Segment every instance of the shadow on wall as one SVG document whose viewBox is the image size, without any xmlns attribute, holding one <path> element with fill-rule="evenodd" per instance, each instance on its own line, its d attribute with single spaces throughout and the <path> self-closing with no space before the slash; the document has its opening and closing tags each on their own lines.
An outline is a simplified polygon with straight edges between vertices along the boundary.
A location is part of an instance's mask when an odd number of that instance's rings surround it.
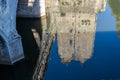
<svg viewBox="0 0 120 80">
<path fill-rule="evenodd" d="M 38 38 L 39 42 L 38 40 L 39 43 L 41 39 L 42 41 L 42 24 L 40 16 L 39 18 L 26 18 L 27 17 L 31 16 L 29 15 L 35 14 L 35 12 L 33 8 L 36 8 L 37 14 L 41 15 L 40 14 L 40 9 L 35 7 L 37 3 L 36 2 L 37 1 L 39 0 L 35 0 L 35 4 L 33 3 L 28 4 L 28 1 L 34 1 L 34 0 L 19 0 L 18 8 L 17 12 L 18 10 L 19 15 L 18 15 L 16 23 L 18 24 L 16 24 L 17 26 L 17 30 L 20 35 L 22 39 L 22 41 L 24 52 L 25 58 L 22 60 L 18 62 L 11 66 L 5 65 L 0 65 L 0 70 L 1 80 L 32 80 L 33 72 L 34 74 L 34 69 L 36 65 L 39 53 L 39 46 L 37 42 L 36 43 L 35 35 L 33 34 L 37 33 L 36 34 L 39 39 Z M 22 16 L 21 14 L 24 12 L 27 13 L 29 16 L 24 15 Z M 21 9 L 21 12 L 19 13 L 19 9 Z M 32 16 L 35 17 L 33 16 L 37 17 L 35 15 Z M 21 16 L 19 16 L 20 14 Z M 22 5 L 19 5 L 20 4 Z M 30 12 L 32 13 L 29 13 Z"/>
</svg>

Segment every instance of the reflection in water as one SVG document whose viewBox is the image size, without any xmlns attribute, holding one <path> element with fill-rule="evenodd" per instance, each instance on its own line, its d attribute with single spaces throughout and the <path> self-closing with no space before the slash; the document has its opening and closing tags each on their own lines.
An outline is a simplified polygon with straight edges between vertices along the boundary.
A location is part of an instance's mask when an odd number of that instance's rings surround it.
<svg viewBox="0 0 120 80">
<path fill-rule="evenodd" d="M 0 80 L 32 80 L 32 78 L 36 64 L 39 54 L 39 47 L 38 47 L 36 42 L 34 38 L 34 33 L 33 35 L 32 29 L 35 29 L 39 34 L 40 36 L 40 40 L 42 36 L 41 31 L 42 33 L 42 26 L 41 28 L 42 22 L 41 24 L 41 19 L 37 19 L 21 18 L 17 18 L 17 29 L 19 34 L 21 35 L 22 39 L 23 46 L 25 58 L 22 60 L 10 66 L 6 65 L 0 65 Z M 7 46 L 6 45 L 1 37 L 0 38 L 0 44 L 2 47 Z M 4 55 L 0 54 L 0 55 L 4 57 Z M 2 51 L 3 49 L 1 47 Z M 8 51 L 6 50 L 4 50 L 4 51 Z M 0 53 L 4 53 L 2 52 L 0 52 Z M 2 45 L 1 43 L 2 41 Z M 6 53 L 5 54 L 6 56 Z"/>
<path fill-rule="evenodd" d="M 108 0 L 108 4 L 109 4 L 112 10 L 112 15 L 115 16 L 116 20 L 116 28 L 118 32 L 118 36 L 120 36 L 120 0 Z"/>
<path fill-rule="evenodd" d="M 79 27 L 84 27 L 80 30 L 79 34 L 77 33 L 78 29 L 73 28 L 78 26 L 77 21 L 80 22 L 83 23 L 81 22 L 83 21 L 78 21 L 79 19 L 79 18 L 75 17 L 79 15 L 79 13 L 77 12 L 67 12 L 67 10 L 61 13 L 60 14 L 59 7 L 58 8 L 58 9 L 55 13 L 55 10 L 51 11 L 54 14 L 51 14 L 52 19 L 50 19 L 55 21 L 56 18 L 57 34 L 57 39 L 59 40 L 54 42 L 51 52 L 50 59 L 48 65 L 48 69 L 46 72 L 45 76 L 45 80 L 118 80 L 120 79 L 119 74 L 120 76 L 120 65 L 119 61 L 120 57 L 120 46 L 119 48 L 120 41 L 120 37 L 119 39 L 116 35 L 116 31 L 114 29 L 113 31 L 115 22 L 113 16 L 109 14 L 111 14 L 111 10 L 109 6 L 107 4 L 106 8 L 106 12 L 103 13 L 98 15 L 97 24 L 97 32 L 95 30 L 95 26 L 96 26 L 93 22 L 89 25 L 94 24 L 94 29 L 93 26 L 88 26 L 89 24 L 89 22 L 87 26 L 80 25 L 82 26 Z M 59 55 L 60 55 L 64 57 L 63 55 L 68 54 L 65 58 L 66 60 L 70 55 L 70 59 L 72 56 L 72 59 L 75 59 L 75 55 L 72 55 L 72 49 L 75 50 L 75 48 L 78 44 L 81 45 L 79 49 L 81 52 L 85 47 L 85 49 L 84 53 L 78 52 L 80 55 L 83 54 L 87 54 L 87 53 L 92 55 L 92 49 L 87 48 L 91 46 L 93 48 L 93 42 L 95 43 L 94 46 L 94 56 L 89 60 L 83 64 L 81 65 L 77 63 L 80 61 L 71 61 L 72 62 L 66 65 L 60 63 L 60 59 L 58 55 L 55 53 L 58 53 L 57 50 L 58 47 L 59 51 Z M 83 13 L 85 14 L 84 15 L 88 13 L 86 12 L 84 12 L 81 11 L 80 15 L 80 20 L 83 16 Z M 84 34 L 84 32 L 80 32 L 86 29 L 86 32 L 90 32 L 87 34 Z M 75 36 L 78 34 L 79 38 L 78 42 L 76 42 L 77 40 Z M 83 19 L 88 19 L 89 14 Z M 86 28 L 93 28 L 93 29 L 91 32 L 90 30 Z M 95 41 L 91 41 L 94 40 L 94 33 L 95 35 Z M 71 38 L 72 36 L 73 40 L 72 42 Z M 70 62 L 71 59 L 68 61 L 65 62 Z M 95 14 L 95 13 L 90 12 L 92 13 L 90 14 Z M 72 27 L 70 26 L 74 25 L 74 27 Z M 62 51 L 60 52 L 60 47 Z M 54 9 L 57 8 L 57 7 L 54 7 Z M 100 12 L 100 8 L 98 11 L 99 12 Z M 96 11 L 96 15 L 94 17 L 98 14 L 97 13 Z M 71 31 L 70 27 L 71 28 L 73 29 Z M 102 30 L 98 30 L 98 28 L 100 29 Z M 107 22 L 108 20 L 109 22 L 109 23 Z M 72 45 L 71 47 L 71 44 L 74 44 Z M 73 47 L 72 47 L 73 45 L 75 46 Z M 87 49 L 89 50 L 87 51 L 86 49 Z M 61 53 L 63 52 L 64 50 L 64 53 Z M 86 61 L 88 59 L 87 57 Z M 86 1 L 88 0 L 83 0 Z M 78 8 L 81 9 L 83 8 Z M 100 0 L 96 0 L 98 1 Z"/>
<path fill-rule="evenodd" d="M 57 33 L 58 47 L 58 51 L 60 56 L 63 63 L 68 63 L 73 59 L 78 60 L 82 63 L 83 63 L 92 56 L 93 48 L 94 44 L 94 40 L 96 28 L 96 17 L 98 13 L 98 12 L 105 11 L 106 4 L 106 0 L 78 0 L 72 1 L 64 0 L 57 0 L 53 2 L 54 7 L 53 5 L 51 12 L 51 19 L 54 24 L 55 24 Z"/>
</svg>

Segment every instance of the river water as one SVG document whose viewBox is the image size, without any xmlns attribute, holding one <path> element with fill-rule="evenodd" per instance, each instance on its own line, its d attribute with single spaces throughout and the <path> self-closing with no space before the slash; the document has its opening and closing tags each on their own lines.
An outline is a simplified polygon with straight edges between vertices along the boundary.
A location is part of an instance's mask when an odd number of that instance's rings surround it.
<svg viewBox="0 0 120 80">
<path fill-rule="evenodd" d="M 120 80 L 120 7 L 120 0 L 108 0 L 105 11 L 101 12 L 96 16 L 97 20 L 95 24 L 91 24 L 94 26 L 92 31 L 90 33 L 86 28 L 86 32 L 88 31 L 88 34 L 81 33 L 82 30 L 79 32 L 78 28 L 73 28 L 69 26 L 68 26 L 66 21 L 70 22 L 69 21 L 70 17 L 64 18 L 60 21 L 65 23 L 55 25 L 59 28 L 58 29 L 57 39 L 53 42 L 47 67 L 44 77 L 45 80 Z M 0 65 L 0 80 L 32 80 L 32 78 L 35 68 L 39 53 L 39 49 L 35 40 L 32 32 L 31 29 L 35 29 L 40 30 L 39 33 L 40 35 L 42 31 L 40 27 L 42 24 L 40 19 L 25 19 L 17 18 L 17 28 L 18 32 L 21 36 L 24 50 L 25 59 L 22 60 L 18 62 L 11 66 L 5 65 Z M 65 30 L 69 29 L 69 28 L 61 28 L 65 26 L 63 25 L 70 27 L 70 28 L 71 29 L 70 30 L 66 32 L 66 31 Z M 94 21 L 94 15 L 88 18 L 92 21 Z M 80 36 L 72 33 L 74 33 L 74 29 L 75 29 L 76 33 L 78 29 L 78 35 L 80 33 Z M 54 16 L 59 16 L 53 14 L 51 19 L 55 19 Z M 66 33 L 60 34 L 59 30 L 64 32 Z M 86 24 L 90 25 L 91 23 L 83 23 L 83 25 Z M 62 12 L 61 16 L 65 16 L 64 12 L 63 14 Z M 72 22 L 72 26 L 76 24 Z M 59 19 L 54 20 L 59 22 Z M 74 22 L 74 15 L 72 18 Z M 51 25 L 47 24 L 44 25 L 50 26 Z M 71 14 L 67 14 L 68 16 L 70 15 L 71 17 Z M 86 17 L 81 17 L 84 19 L 85 18 Z M 66 34 L 68 32 L 71 32 L 68 34 Z M 73 38 L 71 40 L 70 36 L 71 37 Z M 84 16 L 84 14 L 80 14 L 82 15 Z M 54 24 L 54 21 L 50 21 L 53 22 Z M 66 39 L 70 39 L 70 42 L 69 40 Z M 46 22 L 49 23 L 51 22 Z M 83 30 L 85 29 L 84 27 Z M 42 37 L 41 35 L 40 38 Z M 79 38 L 78 40 L 76 39 Z M 68 44 L 67 43 L 68 40 Z"/>
<path fill-rule="evenodd" d="M 120 80 L 120 36 L 119 31 L 120 23 L 120 7 L 119 9 L 120 1 L 118 0 L 108 0 L 109 4 L 109 6 L 107 3 L 106 10 L 107 11 L 98 14 L 97 17 L 97 21 L 95 37 L 94 44 L 93 52 L 92 57 L 83 63 L 79 63 L 81 62 L 77 60 L 70 60 L 72 61 L 66 64 L 61 61 L 61 55 L 58 50 L 60 46 L 59 45 L 59 40 L 55 40 L 52 46 L 52 48 L 49 61 L 47 70 L 45 74 L 45 80 Z M 68 51 L 70 55 L 70 53 L 72 52 Z M 65 54 L 64 52 L 63 54 Z"/>
</svg>

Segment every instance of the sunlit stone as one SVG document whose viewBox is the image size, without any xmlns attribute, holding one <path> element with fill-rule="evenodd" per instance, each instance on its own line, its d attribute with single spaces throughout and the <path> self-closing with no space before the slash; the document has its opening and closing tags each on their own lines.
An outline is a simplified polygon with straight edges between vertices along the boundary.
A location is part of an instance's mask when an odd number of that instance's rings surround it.
<svg viewBox="0 0 120 80">
<path fill-rule="evenodd" d="M 72 61 L 70 60 L 77 60 L 81 62 L 81 63 L 85 63 L 84 62 L 92 57 L 94 45 L 94 41 L 96 29 L 96 24 L 97 14 L 102 11 L 105 11 L 106 4 L 106 0 L 71 0 L 58 0 L 58 2 L 53 1 L 54 7 L 50 8 L 52 9 L 51 23 L 52 22 L 56 24 L 54 27 L 56 27 L 57 31 L 58 49 L 59 54 L 63 63 L 68 63 Z M 59 7 L 56 5 L 57 3 L 59 6 Z"/>
</svg>

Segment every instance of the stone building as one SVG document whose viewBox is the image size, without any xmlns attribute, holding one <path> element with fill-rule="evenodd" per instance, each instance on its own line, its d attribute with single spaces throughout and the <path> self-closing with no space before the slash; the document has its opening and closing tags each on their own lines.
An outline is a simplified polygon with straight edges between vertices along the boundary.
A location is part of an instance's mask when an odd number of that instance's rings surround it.
<svg viewBox="0 0 120 80">
<path fill-rule="evenodd" d="M 105 11 L 106 0 L 71 0 L 59 0 L 56 2 L 54 2 L 54 5 L 57 5 L 52 8 L 52 10 L 53 10 L 51 14 L 52 17 L 50 18 L 55 21 L 51 21 L 56 24 L 57 35 L 58 45 L 58 51 L 61 59 L 63 63 L 68 63 L 72 60 L 78 60 L 82 63 L 84 63 L 87 59 L 91 58 L 93 52 L 94 42 L 96 28 L 96 24 L 97 14 L 102 11 Z"/>
</svg>

